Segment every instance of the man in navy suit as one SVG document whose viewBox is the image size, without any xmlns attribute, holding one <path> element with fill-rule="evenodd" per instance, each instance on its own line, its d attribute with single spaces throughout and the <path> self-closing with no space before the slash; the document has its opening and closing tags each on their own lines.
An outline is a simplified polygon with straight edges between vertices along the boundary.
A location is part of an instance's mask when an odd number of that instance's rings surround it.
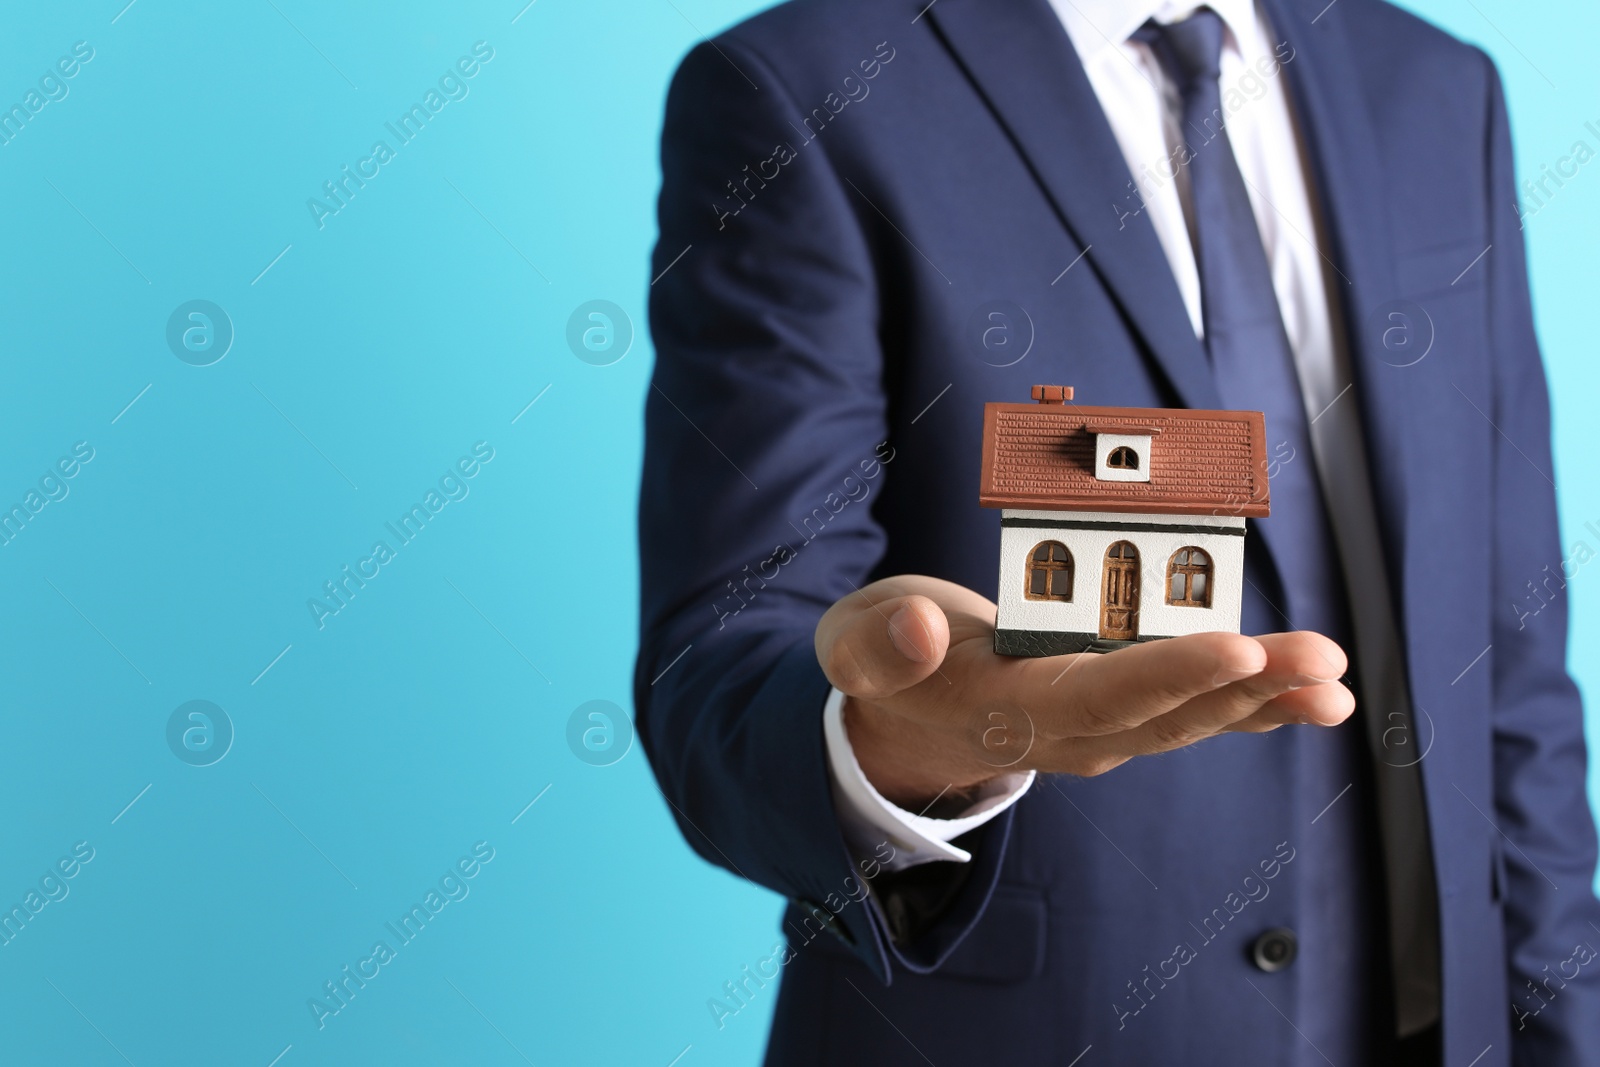
<svg viewBox="0 0 1600 1067">
<path fill-rule="evenodd" d="M 642 635 L 635 685 L 642 738 L 685 837 L 707 859 L 790 898 L 782 946 L 707 1006 L 719 1026 L 781 973 L 769 1064 L 1600 1064 L 1600 920 L 1580 702 L 1565 669 L 1565 598 L 1524 611 L 1528 583 L 1559 562 L 1546 386 L 1534 338 L 1503 95 L 1488 57 L 1379 0 L 793 0 L 693 49 L 668 95 L 651 319 L 658 358 L 648 404 L 641 515 Z M 1009 660 L 992 652 L 998 513 L 977 506 L 983 403 L 1023 400 L 1039 382 L 1071 384 L 1086 405 L 1262 409 L 1272 442 L 1272 517 L 1250 521 L 1242 635 L 1205 633 L 1075 656 Z"/>
</svg>

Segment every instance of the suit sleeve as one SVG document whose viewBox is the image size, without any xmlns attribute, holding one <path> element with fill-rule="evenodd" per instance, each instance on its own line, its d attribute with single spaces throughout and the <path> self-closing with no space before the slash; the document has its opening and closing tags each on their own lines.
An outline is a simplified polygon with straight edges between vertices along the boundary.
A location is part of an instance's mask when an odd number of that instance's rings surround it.
<svg viewBox="0 0 1600 1067">
<path fill-rule="evenodd" d="M 1531 560 L 1562 560 L 1552 483 L 1529 468 L 1553 475 L 1548 389 L 1535 337 L 1503 90 L 1491 64 L 1488 150 L 1492 253 L 1489 262 L 1496 441 L 1494 476 L 1494 575 L 1492 640 L 1495 798 L 1505 872 L 1504 904 L 1510 991 L 1519 1005 L 1530 981 L 1555 999 L 1536 1014 L 1512 1013 L 1516 1064 L 1600 1065 L 1594 1021 L 1600 1018 L 1600 959 L 1577 946 L 1600 946 L 1600 904 L 1595 900 L 1596 833 L 1585 792 L 1586 756 L 1581 699 L 1565 668 L 1568 596 L 1558 596 L 1535 616 L 1523 619 L 1510 607 L 1524 599 Z"/>
<path fill-rule="evenodd" d="M 645 454 L 640 507 L 641 639 L 634 687 L 640 734 L 659 784 L 688 842 L 707 860 L 803 904 L 785 927 L 792 942 L 826 925 L 886 981 L 893 962 L 920 972 L 936 968 L 980 914 L 995 880 L 1012 818 L 1009 811 L 985 828 L 973 862 L 945 880 L 935 919 L 898 945 L 866 888 L 879 897 L 893 885 L 874 856 L 851 862 L 830 793 L 822 714 L 830 689 L 812 649 L 815 624 L 831 603 L 871 580 L 887 543 L 869 502 L 893 471 L 893 448 L 887 437 L 877 272 L 852 193 L 833 171 L 824 136 L 809 142 L 784 86 L 760 58 L 725 37 L 688 54 L 669 89 L 662 145 L 662 186 L 649 313 L 657 360 L 645 407 Z M 887 862 L 895 847 L 886 840 L 877 852 Z"/>
</svg>

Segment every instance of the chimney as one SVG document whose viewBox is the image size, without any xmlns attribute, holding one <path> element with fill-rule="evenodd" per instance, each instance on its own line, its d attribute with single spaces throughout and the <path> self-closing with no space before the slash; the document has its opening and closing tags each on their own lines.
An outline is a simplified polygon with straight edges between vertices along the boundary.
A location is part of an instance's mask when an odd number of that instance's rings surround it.
<svg viewBox="0 0 1600 1067">
<path fill-rule="evenodd" d="M 1051 385 L 1033 385 L 1032 390 L 1032 399 L 1042 404 L 1062 404 L 1073 399 L 1074 390 L 1071 386 Z"/>
</svg>

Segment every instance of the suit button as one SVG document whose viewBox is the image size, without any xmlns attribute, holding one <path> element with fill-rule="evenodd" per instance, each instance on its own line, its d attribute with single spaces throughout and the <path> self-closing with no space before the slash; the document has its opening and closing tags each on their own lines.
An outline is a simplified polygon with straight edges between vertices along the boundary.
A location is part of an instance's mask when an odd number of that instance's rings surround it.
<svg viewBox="0 0 1600 1067">
<path fill-rule="evenodd" d="M 1264 932 L 1253 941 L 1250 950 L 1251 961 L 1263 972 L 1271 973 L 1286 969 L 1294 960 L 1297 953 L 1297 938 L 1293 930 L 1280 926 Z"/>
</svg>

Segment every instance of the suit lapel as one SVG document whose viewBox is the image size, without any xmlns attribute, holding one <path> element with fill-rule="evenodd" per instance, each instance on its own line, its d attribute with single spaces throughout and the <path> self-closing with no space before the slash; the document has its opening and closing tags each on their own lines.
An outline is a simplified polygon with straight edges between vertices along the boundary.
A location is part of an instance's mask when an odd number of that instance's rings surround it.
<svg viewBox="0 0 1600 1067">
<path fill-rule="evenodd" d="M 1183 405 L 1205 409 L 1221 407 L 1209 365 L 1194 332 L 1159 240 L 1144 213 L 1132 214 L 1140 203 L 1119 146 L 1068 36 L 1047 0 L 1009 0 L 999 3 L 976 0 L 944 0 L 928 10 L 929 18 L 1016 144 L 1071 233 L 1086 250 L 1086 257 L 1137 331 Z"/>
<path fill-rule="evenodd" d="M 1397 563 L 1408 558 L 1409 540 L 1425 529 L 1428 513 L 1445 514 L 1450 486 L 1411 475 L 1429 466 L 1418 463 L 1378 462 L 1378 458 L 1426 454 L 1433 442 L 1416 436 L 1414 427 L 1428 423 L 1421 415 L 1437 406 L 1438 398 L 1425 395 L 1424 375 L 1385 361 L 1382 324 L 1370 320 L 1398 292 L 1384 183 L 1386 171 L 1362 94 L 1353 87 L 1360 76 L 1345 27 L 1337 9 L 1325 13 L 1322 0 L 1263 0 L 1278 34 L 1295 47 L 1295 58 L 1284 66 L 1300 131 L 1307 147 L 1324 230 L 1330 238 L 1322 252 L 1337 268 L 1333 281 L 1344 322 L 1353 384 L 1352 393 L 1360 407 L 1379 526 L 1395 568 L 1389 579 L 1414 665 L 1422 624 L 1407 611 L 1406 578 Z"/>
<path fill-rule="evenodd" d="M 1061 217 L 1139 335 L 1182 403 L 1195 408 L 1221 407 L 1208 362 L 1191 326 L 1162 247 L 1145 214 L 1127 215 L 1139 202 L 1129 198 L 1132 176 L 1069 38 L 1046 0 L 940 0 L 927 15 L 1022 153 Z M 1334 276 L 1369 457 L 1412 455 L 1420 442 L 1410 439 L 1415 410 L 1432 403 L 1418 394 L 1421 377 L 1398 372 L 1384 361 L 1380 331 L 1367 327 L 1366 319 L 1397 292 L 1380 157 L 1361 93 L 1353 89 L 1358 69 L 1339 11 L 1318 0 L 1261 0 L 1277 33 L 1295 48 L 1295 58 L 1284 66 L 1300 135 L 1306 144 L 1318 211 L 1329 239 L 1322 251 L 1337 270 Z M 1428 509 L 1442 506 L 1423 479 L 1408 478 L 1408 464 L 1369 462 L 1380 525 L 1392 559 L 1404 559 L 1406 542 Z M 1417 624 L 1408 626 L 1402 609 L 1409 647 L 1416 653 Z M 1390 577 L 1403 606 L 1404 574 Z"/>
<path fill-rule="evenodd" d="M 1389 234 L 1382 164 L 1361 94 L 1352 87 L 1358 77 L 1342 22 L 1334 11 L 1318 18 L 1324 4 L 1298 0 L 1263 0 L 1277 34 L 1295 48 L 1294 58 L 1284 66 L 1297 123 L 1309 154 L 1318 212 L 1329 239 L 1321 250 L 1336 271 L 1332 279 L 1346 331 L 1355 398 L 1361 406 L 1368 456 L 1409 455 L 1413 375 L 1398 374 L 1382 359 L 1381 331 L 1367 327 L 1368 316 L 1395 293 L 1394 252 Z M 1415 486 L 1407 485 L 1407 464 L 1369 462 L 1381 525 L 1390 545 L 1404 546 L 1408 502 L 1415 503 Z"/>
</svg>

